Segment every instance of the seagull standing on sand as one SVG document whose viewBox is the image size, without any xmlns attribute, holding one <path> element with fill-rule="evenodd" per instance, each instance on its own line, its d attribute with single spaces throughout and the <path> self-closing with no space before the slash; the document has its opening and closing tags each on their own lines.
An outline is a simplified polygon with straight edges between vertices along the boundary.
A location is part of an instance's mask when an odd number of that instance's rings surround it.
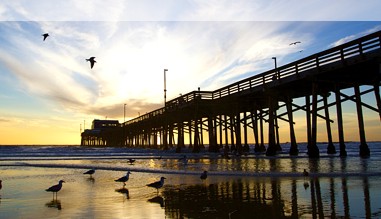
<svg viewBox="0 0 381 219">
<path fill-rule="evenodd" d="M 304 168 L 303 175 L 305 177 L 309 176 L 309 174 L 307 170 L 305 169 Z"/>
<path fill-rule="evenodd" d="M 129 158 L 128 161 L 128 162 L 131 166 L 136 160 L 131 158 Z"/>
<path fill-rule="evenodd" d="M 92 170 L 89 170 L 83 173 L 83 174 L 87 174 L 91 176 L 89 177 L 92 178 L 92 173 L 93 175 L 95 173 L 95 169 L 90 169 Z"/>
<path fill-rule="evenodd" d="M 43 39 L 44 42 L 46 39 L 49 35 L 48 33 L 44 33 L 43 35 L 42 33 Z"/>
<path fill-rule="evenodd" d="M 95 58 L 97 57 L 91 57 L 88 59 L 85 60 L 90 62 L 90 64 L 91 70 L 93 68 L 95 61 L 96 63 Z"/>
<path fill-rule="evenodd" d="M 165 177 L 161 177 L 160 180 L 146 185 L 146 186 L 150 187 L 155 188 L 157 189 L 157 193 L 158 193 L 158 189 L 162 187 L 163 187 L 164 183 L 164 179 L 166 179 Z"/>
<path fill-rule="evenodd" d="M 54 198 L 54 193 L 56 193 L 56 199 L 57 197 L 57 193 L 61 190 L 62 186 L 62 183 L 66 182 L 64 180 L 60 180 L 58 184 L 56 185 L 51 186 L 51 187 L 45 190 L 48 192 L 52 192 L 53 194 L 53 200 Z"/>
<path fill-rule="evenodd" d="M 178 161 L 182 162 L 185 166 L 188 162 L 186 155 L 184 155 L 183 158 L 178 159 Z"/>
<path fill-rule="evenodd" d="M 201 180 L 205 180 L 207 177 L 207 171 L 205 171 L 201 174 L 200 178 Z"/>
<path fill-rule="evenodd" d="M 125 186 L 127 181 L 129 180 L 129 174 L 131 174 L 131 173 L 129 170 L 126 175 L 120 178 L 115 180 L 115 182 L 123 182 L 124 187 Z"/>
</svg>

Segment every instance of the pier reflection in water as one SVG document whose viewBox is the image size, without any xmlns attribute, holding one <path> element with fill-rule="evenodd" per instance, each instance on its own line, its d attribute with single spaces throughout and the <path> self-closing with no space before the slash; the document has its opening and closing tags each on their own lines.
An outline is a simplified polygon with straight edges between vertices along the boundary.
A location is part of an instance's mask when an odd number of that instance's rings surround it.
<svg viewBox="0 0 381 219">
<path fill-rule="evenodd" d="M 381 199 L 378 194 L 377 181 L 373 176 L 372 180 L 360 177 L 344 178 L 346 177 L 324 178 L 312 177 L 307 179 L 309 185 L 306 189 L 303 179 L 266 178 L 258 179 L 245 179 L 239 178 L 219 183 L 190 185 L 188 186 L 180 185 L 165 188 L 162 192 L 163 203 L 167 217 L 172 218 L 285 218 L 322 218 L 326 217 L 335 218 L 339 218 L 343 217 L 348 218 L 376 218 L 380 216 Z"/>
</svg>

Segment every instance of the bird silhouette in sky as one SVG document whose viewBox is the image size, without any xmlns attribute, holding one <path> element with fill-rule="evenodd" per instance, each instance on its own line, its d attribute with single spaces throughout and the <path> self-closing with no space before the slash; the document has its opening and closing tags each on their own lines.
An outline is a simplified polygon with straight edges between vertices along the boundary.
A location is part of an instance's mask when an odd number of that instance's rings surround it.
<svg viewBox="0 0 381 219">
<path fill-rule="evenodd" d="M 46 39 L 49 35 L 48 33 L 44 33 L 43 35 L 42 33 L 43 39 L 44 42 Z"/>
<path fill-rule="evenodd" d="M 295 45 L 302 42 L 298 41 L 297 41 L 289 44 L 291 47 L 291 45 Z"/>
<path fill-rule="evenodd" d="M 95 62 L 95 57 L 91 57 L 88 59 L 85 60 L 90 62 L 90 64 L 91 70 L 93 68 L 94 64 L 96 61 Z"/>
</svg>

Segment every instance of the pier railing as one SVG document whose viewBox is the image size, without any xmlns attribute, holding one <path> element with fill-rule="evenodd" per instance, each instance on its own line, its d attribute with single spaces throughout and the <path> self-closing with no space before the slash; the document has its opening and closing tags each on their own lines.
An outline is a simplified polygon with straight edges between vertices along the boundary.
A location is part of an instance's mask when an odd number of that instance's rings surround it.
<svg viewBox="0 0 381 219">
<path fill-rule="evenodd" d="M 166 102 L 166 106 L 125 122 L 124 125 L 127 125 L 158 116 L 164 114 L 168 110 L 180 108 L 198 100 L 214 100 L 244 91 L 260 87 L 280 79 L 301 74 L 307 70 L 318 69 L 326 65 L 333 63 L 342 62 L 344 66 L 347 59 L 353 57 L 358 56 L 361 58 L 364 54 L 381 48 L 381 31 L 379 31 L 374 33 L 352 41 L 326 50 L 279 67 L 234 83 L 226 86 L 214 91 L 193 91 Z"/>
</svg>

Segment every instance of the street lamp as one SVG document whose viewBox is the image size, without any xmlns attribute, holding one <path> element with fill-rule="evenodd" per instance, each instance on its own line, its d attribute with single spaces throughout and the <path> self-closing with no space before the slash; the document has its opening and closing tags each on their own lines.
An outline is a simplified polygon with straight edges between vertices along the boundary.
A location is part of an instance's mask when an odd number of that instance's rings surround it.
<svg viewBox="0 0 381 219">
<path fill-rule="evenodd" d="M 164 69 L 164 106 L 166 106 L 166 90 L 167 92 L 166 87 L 166 73 L 168 70 L 169 69 Z"/>
<path fill-rule="evenodd" d="M 272 57 L 273 60 L 274 58 L 275 69 L 275 73 L 273 77 L 273 80 L 276 80 L 277 78 L 277 62 L 276 57 Z"/>
<path fill-rule="evenodd" d="M 125 121 L 125 112 L 126 104 L 124 104 L 124 123 Z"/>
</svg>

